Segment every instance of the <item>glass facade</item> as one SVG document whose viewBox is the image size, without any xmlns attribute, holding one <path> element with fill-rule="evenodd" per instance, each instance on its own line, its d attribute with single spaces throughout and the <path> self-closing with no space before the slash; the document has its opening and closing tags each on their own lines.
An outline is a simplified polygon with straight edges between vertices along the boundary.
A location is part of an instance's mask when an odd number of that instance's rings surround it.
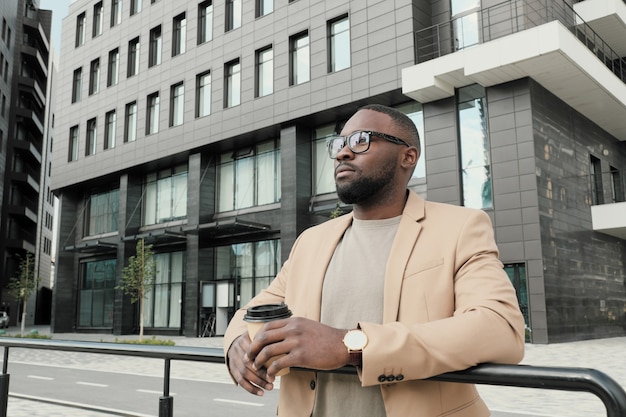
<svg viewBox="0 0 626 417">
<path fill-rule="evenodd" d="M 329 156 L 327 143 L 329 139 L 337 134 L 334 125 L 329 125 L 315 129 L 315 137 L 313 143 L 313 177 L 314 181 L 313 188 L 314 195 L 318 195 L 328 193 L 335 192 L 336 190 L 334 179 L 334 161 Z"/>
<path fill-rule="evenodd" d="M 424 139 L 424 124 L 423 109 L 421 104 L 416 102 L 412 102 L 395 107 L 410 117 L 416 126 L 420 137 L 420 156 L 412 178 L 426 178 L 426 172 L 425 163 L 426 159 Z"/>
<path fill-rule="evenodd" d="M 290 85 L 295 85 L 304 83 L 310 81 L 310 57 L 309 36 L 307 31 L 290 38 Z"/>
<path fill-rule="evenodd" d="M 459 134 L 461 158 L 462 201 L 464 206 L 482 209 L 493 208 L 492 178 L 491 173 L 490 143 L 487 122 L 487 106 L 484 88 L 478 85 L 472 85 L 458 90 L 457 94 Z"/>
<path fill-rule="evenodd" d="M 280 201 L 281 190 L 280 185 L 280 150 L 278 141 L 267 141 L 244 149 L 222 154 L 218 168 L 219 187 L 218 206 L 218 211 L 222 212 L 261 205 L 274 203 Z"/>
<path fill-rule="evenodd" d="M 186 14 L 182 13 L 173 19 L 173 34 L 172 57 L 183 53 L 186 51 L 186 37 L 187 25 Z"/>
<path fill-rule="evenodd" d="M 213 10 L 212 1 L 203 1 L 198 6 L 198 32 L 197 36 L 198 40 L 198 45 L 209 41 L 212 39 L 212 32 Z"/>
<path fill-rule="evenodd" d="M 196 80 L 196 117 L 201 117 L 209 115 L 211 111 L 211 75 L 210 71 L 207 71 L 197 75 Z"/>
<path fill-rule="evenodd" d="M 143 225 L 151 225 L 185 218 L 187 213 L 187 183 L 188 173 L 186 165 L 181 165 L 170 169 L 166 169 L 161 171 L 148 174 L 145 179 L 144 190 Z"/>
<path fill-rule="evenodd" d="M 181 328 L 182 322 L 182 315 L 183 295 L 185 276 L 185 252 L 173 252 L 171 253 L 158 253 L 154 255 L 156 270 L 155 281 L 151 291 L 148 292 L 145 298 L 144 323 L 147 327 L 160 328 L 172 328 L 177 329 Z"/>
<path fill-rule="evenodd" d="M 351 52 L 350 43 L 350 22 L 348 16 L 345 16 L 338 19 L 330 21 L 328 25 L 328 32 L 329 72 L 336 72 L 350 67 Z"/>
<path fill-rule="evenodd" d="M 90 236 L 114 232 L 118 232 L 119 197 L 119 189 L 92 194 L 89 199 L 87 215 L 86 235 Z"/>
<path fill-rule="evenodd" d="M 268 47 L 256 52 L 256 77 L 257 89 L 256 93 L 257 97 L 265 96 L 273 93 L 273 65 L 274 67 L 273 58 L 273 51 L 272 47 Z"/>
<path fill-rule="evenodd" d="M 89 261 L 82 263 L 82 276 L 80 282 L 78 323 L 79 327 L 111 327 L 113 323 L 113 315 L 115 284 L 117 259 L 107 259 L 105 260 L 99 260 Z"/>
</svg>

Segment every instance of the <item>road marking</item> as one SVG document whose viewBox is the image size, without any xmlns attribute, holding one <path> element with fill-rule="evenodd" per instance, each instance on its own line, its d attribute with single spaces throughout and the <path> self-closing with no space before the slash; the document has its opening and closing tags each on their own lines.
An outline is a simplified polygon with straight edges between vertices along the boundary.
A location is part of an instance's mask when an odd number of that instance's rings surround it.
<svg viewBox="0 0 626 417">
<path fill-rule="evenodd" d="M 157 394 L 161 395 L 164 393 L 161 391 L 154 390 L 140 389 L 135 390 L 138 392 L 150 394 Z M 170 397 L 171 396 L 177 395 L 174 393 L 170 393 Z"/>
<path fill-rule="evenodd" d="M 54 378 L 52 377 L 48 377 L 33 375 L 28 375 L 27 377 L 32 379 L 49 380 L 54 380 Z"/>
<path fill-rule="evenodd" d="M 244 401 L 232 400 L 226 399 L 214 398 L 214 401 L 221 402 L 236 404 L 254 406 L 261 407 L 265 405 L 261 403 L 246 402 Z"/>
<path fill-rule="evenodd" d="M 76 384 L 89 386 L 100 387 L 107 387 L 110 385 L 106 384 L 94 383 L 89 382 L 85 382 L 77 381 Z"/>
</svg>

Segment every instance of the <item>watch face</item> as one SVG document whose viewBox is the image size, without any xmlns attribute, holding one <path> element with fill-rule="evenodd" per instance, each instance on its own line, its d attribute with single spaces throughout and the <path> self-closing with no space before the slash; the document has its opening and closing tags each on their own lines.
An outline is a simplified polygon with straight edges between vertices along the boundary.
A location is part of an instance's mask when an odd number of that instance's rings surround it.
<svg viewBox="0 0 626 417">
<path fill-rule="evenodd" d="M 346 346 L 349 350 L 361 350 L 367 345 L 368 341 L 366 334 L 360 330 L 351 330 L 346 334 L 344 338 L 344 342 Z"/>
</svg>

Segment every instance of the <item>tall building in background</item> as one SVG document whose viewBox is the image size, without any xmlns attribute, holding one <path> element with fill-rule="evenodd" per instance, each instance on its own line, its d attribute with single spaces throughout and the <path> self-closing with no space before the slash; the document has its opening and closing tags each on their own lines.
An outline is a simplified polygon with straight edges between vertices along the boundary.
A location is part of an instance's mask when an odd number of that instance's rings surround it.
<svg viewBox="0 0 626 417">
<path fill-rule="evenodd" d="M 76 0 L 63 23 L 61 66 L 55 96 L 57 114 L 52 179 L 60 210 L 52 325 L 55 332 L 81 331 L 120 334 L 138 332 L 138 310 L 117 286 L 139 239 L 153 245 L 156 261 L 156 280 L 146 302 L 147 333 L 205 335 L 207 327 L 222 335 L 232 314 L 269 283 L 284 262 L 299 232 L 349 208 L 338 202 L 333 179 L 333 161 L 327 157 L 326 142 L 358 107 L 372 102 L 393 106 L 411 115 L 422 135 L 422 156 L 409 187 L 428 199 L 484 209 L 492 218 L 504 266 L 516 288 L 527 323 L 527 340 L 540 343 L 622 335 L 626 326 L 626 232 L 624 199 L 626 91 L 623 41 L 626 16 L 622 0 L 588 0 L 577 4 L 554 0 L 541 4 L 528 0 L 506 2 L 402 0 L 391 2 L 284 0 L 255 1 Z M 603 34 L 604 21 L 620 23 Z M 615 210 L 619 216 L 602 214 L 604 210 Z"/>
<path fill-rule="evenodd" d="M 30 252 L 35 260 L 34 273 L 41 278 L 39 287 L 27 304 L 28 309 L 27 324 L 50 323 L 51 290 L 49 286 L 51 259 L 53 219 L 53 195 L 50 190 L 49 177 L 51 167 L 49 137 L 54 118 L 50 114 L 48 83 L 50 76 L 50 35 L 52 11 L 40 10 L 38 0 L 3 1 L 0 5 L 1 24 L 0 31 L 0 180 L 1 187 L 0 262 L 0 296 L 2 303 L 10 309 L 11 323 L 15 324 L 20 318 L 21 307 L 7 289 L 8 281 L 17 275 L 20 261 Z"/>
</svg>

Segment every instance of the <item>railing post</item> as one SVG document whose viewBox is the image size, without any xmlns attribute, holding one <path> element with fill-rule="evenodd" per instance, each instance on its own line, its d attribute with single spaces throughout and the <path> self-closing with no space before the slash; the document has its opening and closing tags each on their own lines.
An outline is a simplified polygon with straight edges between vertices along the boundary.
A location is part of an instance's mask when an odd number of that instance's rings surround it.
<svg viewBox="0 0 626 417">
<path fill-rule="evenodd" d="M 173 397 L 171 397 L 169 392 L 170 384 L 170 366 L 171 362 L 170 358 L 165 358 L 164 377 L 164 382 L 163 395 L 159 399 L 159 417 L 173 417 Z"/>
<path fill-rule="evenodd" d="M 3 362 L 2 373 L 0 376 L 0 417 L 6 417 L 7 415 L 8 396 L 10 376 L 7 372 L 8 366 L 8 359 L 9 347 L 5 345 L 4 350 L 4 358 Z"/>
</svg>

